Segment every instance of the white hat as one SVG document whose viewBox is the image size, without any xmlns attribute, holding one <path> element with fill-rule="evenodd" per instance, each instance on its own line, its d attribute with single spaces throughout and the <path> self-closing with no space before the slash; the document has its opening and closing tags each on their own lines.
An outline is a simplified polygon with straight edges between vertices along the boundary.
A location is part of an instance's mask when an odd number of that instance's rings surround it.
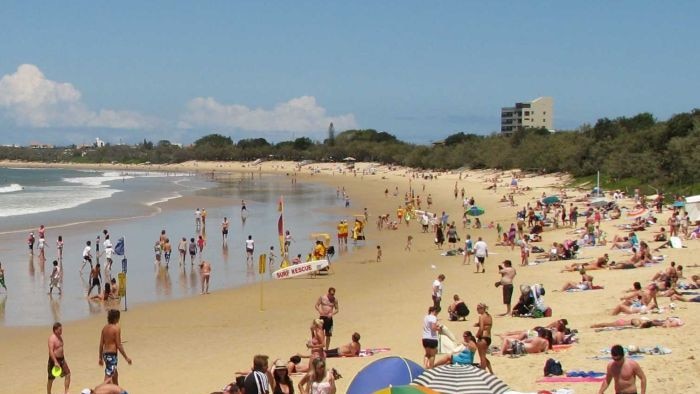
<svg viewBox="0 0 700 394">
<path fill-rule="evenodd" d="M 82 390 L 80 394 L 91 394 L 94 392 L 91 389 L 87 388 L 86 388 Z"/>
</svg>

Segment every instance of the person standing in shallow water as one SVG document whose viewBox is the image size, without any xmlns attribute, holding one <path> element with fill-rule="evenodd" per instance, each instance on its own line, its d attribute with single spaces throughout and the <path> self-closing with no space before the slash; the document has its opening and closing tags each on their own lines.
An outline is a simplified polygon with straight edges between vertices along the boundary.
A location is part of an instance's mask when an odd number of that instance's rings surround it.
<svg viewBox="0 0 700 394">
<path fill-rule="evenodd" d="M 0 285 L 4 288 L 5 292 L 7 292 L 7 288 L 5 284 L 4 269 L 2 268 L 2 264 L 0 261 Z"/>
</svg>

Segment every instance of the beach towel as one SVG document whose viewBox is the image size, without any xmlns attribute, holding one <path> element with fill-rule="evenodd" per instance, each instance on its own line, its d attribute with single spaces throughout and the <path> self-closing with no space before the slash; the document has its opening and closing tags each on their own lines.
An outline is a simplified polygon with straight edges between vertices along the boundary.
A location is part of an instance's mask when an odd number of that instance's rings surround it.
<svg viewBox="0 0 700 394">
<path fill-rule="evenodd" d="M 553 345 L 552 347 L 552 351 L 557 352 L 563 351 L 568 349 L 572 347 L 574 345 L 572 344 L 560 344 L 556 345 Z"/>
<path fill-rule="evenodd" d="M 671 237 L 670 238 L 670 243 L 672 248 L 676 248 L 678 249 L 683 248 L 682 241 L 679 237 L 673 236 Z"/>
<path fill-rule="evenodd" d="M 597 328 L 594 330 L 595 332 L 612 331 L 616 331 L 630 329 L 638 329 L 638 327 L 628 326 L 621 326 L 619 327 L 609 327 Z"/>
<path fill-rule="evenodd" d="M 596 356 L 590 357 L 591 359 L 598 360 L 610 361 L 612 360 L 612 356 L 608 355 L 600 355 Z M 626 358 L 629 359 L 636 360 L 640 360 L 644 358 L 644 356 L 640 354 L 633 354 L 631 355 L 626 355 Z"/>
<path fill-rule="evenodd" d="M 366 348 L 368 349 L 363 349 L 359 351 L 358 357 L 367 357 L 372 356 L 378 353 L 381 353 L 388 352 L 392 349 L 388 348 Z"/>
<path fill-rule="evenodd" d="M 604 377 L 606 373 L 602 372 L 589 371 L 575 370 L 571 370 L 566 373 L 567 378 L 568 377 L 578 377 L 583 378 L 594 377 Z"/>
<path fill-rule="evenodd" d="M 604 381 L 606 377 L 572 377 L 555 376 L 551 377 L 542 377 L 537 379 L 535 383 L 599 383 Z"/>
<path fill-rule="evenodd" d="M 593 290 L 597 290 L 604 289 L 604 287 L 602 286 L 595 285 L 590 288 L 584 290 L 576 288 L 574 289 L 569 289 L 565 291 L 567 292 L 577 292 Z"/>
</svg>

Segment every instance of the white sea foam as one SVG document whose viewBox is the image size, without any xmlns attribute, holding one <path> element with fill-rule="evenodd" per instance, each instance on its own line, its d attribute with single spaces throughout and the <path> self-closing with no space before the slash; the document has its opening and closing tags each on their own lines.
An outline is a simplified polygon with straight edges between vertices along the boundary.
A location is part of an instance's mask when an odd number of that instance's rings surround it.
<svg viewBox="0 0 700 394">
<path fill-rule="evenodd" d="M 178 193 L 175 194 L 170 196 L 163 197 L 163 198 L 148 202 L 144 204 L 148 206 L 153 206 L 158 204 L 163 203 L 176 198 L 182 197 L 182 195 Z"/>
<path fill-rule="evenodd" d="M 115 193 L 120 190 L 105 188 L 92 188 L 79 187 L 75 188 L 38 188 L 32 192 L 18 193 L 4 196 L 0 208 L 0 217 L 6 217 L 20 215 L 33 214 L 65 209 L 73 208 L 92 201 L 111 197 Z"/>
<path fill-rule="evenodd" d="M 0 193 L 10 193 L 20 191 L 24 189 L 20 184 L 14 183 L 7 186 L 0 187 Z"/>
<path fill-rule="evenodd" d="M 0 217 L 6 217 L 47 212 L 73 208 L 96 200 L 109 198 L 116 193 L 122 191 L 114 187 L 110 186 L 108 182 L 144 177 L 165 177 L 174 175 L 156 172 L 119 171 L 80 171 L 90 176 L 66 177 L 61 180 L 67 184 L 50 186 L 33 186 L 27 189 L 23 188 L 20 184 L 12 184 L 8 186 L 0 187 Z M 152 206 L 182 196 L 179 194 L 175 194 L 150 202 L 146 202 L 146 206 Z M 177 174 L 177 176 L 185 176 L 188 174 Z"/>
</svg>

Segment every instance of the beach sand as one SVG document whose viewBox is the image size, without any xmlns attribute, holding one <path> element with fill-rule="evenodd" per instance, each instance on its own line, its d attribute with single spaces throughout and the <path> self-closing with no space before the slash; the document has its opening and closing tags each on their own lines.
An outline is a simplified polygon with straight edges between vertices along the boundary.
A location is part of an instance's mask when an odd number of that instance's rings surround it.
<svg viewBox="0 0 700 394">
<path fill-rule="evenodd" d="M 228 290 L 216 290 L 210 295 L 135 306 L 122 313 L 122 335 L 127 353 L 133 360 L 131 367 L 120 359 L 120 383 L 132 393 L 207 393 L 218 389 L 235 378 L 234 372 L 250 368 L 254 354 L 268 354 L 272 360 L 305 351 L 316 300 L 330 286 L 336 287 L 339 306 L 331 348 L 349 342 L 353 331 L 362 334 L 362 348 L 391 348 L 391 352 L 360 358 L 331 359 L 327 362 L 345 377 L 337 382 L 339 394 L 345 392 L 353 377 L 363 366 L 385 355 L 401 355 L 422 364 L 423 352 L 420 340 L 423 317 L 431 303 L 431 283 L 440 272 L 446 275 L 443 307 L 455 292 L 463 297 L 472 311 L 466 322 L 448 322 L 445 311 L 439 316 L 455 335 L 467 329 L 475 332 L 476 304 L 485 301 L 494 317 L 494 344 L 500 344 L 495 334 L 516 329 L 526 329 L 560 318 L 568 318 L 571 327 L 579 330 L 579 343 L 566 351 L 515 358 L 490 356 L 495 373 L 513 389 L 523 392 L 568 387 L 579 393 L 597 393 L 599 383 L 537 384 L 547 357 L 560 360 L 565 370 L 605 371 L 606 362 L 590 359 L 614 344 L 669 347 L 674 352 L 668 355 L 646 356 L 639 362 L 648 377 L 648 392 L 692 392 L 694 373 L 700 370 L 692 334 L 698 323 L 697 304 L 676 302 L 677 310 L 649 317 L 680 316 L 687 324 L 681 328 L 615 331 L 597 333 L 588 327 L 591 323 L 616 320 L 609 314 L 623 291 L 635 281 L 646 282 L 673 259 L 684 266 L 695 264 L 700 241 L 687 241 L 688 249 L 663 249 L 667 262 L 654 267 L 629 270 L 591 272 L 597 284 L 605 286 L 605 290 L 576 293 L 554 292 L 567 281 L 578 281 L 578 273 L 559 273 L 565 262 L 548 262 L 537 266 L 519 267 L 519 251 L 495 246 L 496 230 L 461 230 L 461 201 L 453 197 L 454 182 L 486 210 L 482 222 L 499 221 L 505 229 L 514 221 L 515 209 L 496 202 L 505 192 L 509 174 L 502 177 L 497 194 L 484 188 L 495 171 L 476 171 L 448 174 L 440 173 L 437 180 L 411 180 L 410 185 L 424 201 L 429 192 L 433 198 L 433 211 L 445 211 L 458 223 L 460 238 L 469 232 L 473 239 L 482 235 L 491 247 L 485 275 L 473 273 L 474 265 L 462 266 L 462 257 L 443 257 L 433 244 L 434 234 L 424 234 L 416 221 L 395 231 L 378 231 L 375 224 L 378 214 L 395 213 L 409 187 L 408 169 L 357 163 L 358 175 L 341 174 L 342 164 L 314 164 L 300 168 L 297 175 L 298 182 L 320 182 L 347 190 L 351 199 L 350 213 L 361 213 L 366 206 L 370 215 L 365 246 L 350 254 L 335 257 L 332 275 L 271 282 Z M 36 393 L 45 391 L 48 327 L 0 327 L 0 368 L 3 378 L 3 393 Z M 98 339 L 107 316 L 96 317 L 64 324 L 65 355 L 72 371 L 72 392 L 100 383 L 104 372 L 98 365 Z M 554 309 L 553 318 L 533 319 L 494 316 L 504 311 L 500 290 L 493 287 L 499 277 L 496 266 L 504 259 L 512 260 L 518 273 L 515 279 L 516 288 L 523 283 L 542 283 L 547 290 L 546 303 Z M 229 171 L 293 173 L 295 163 L 267 162 L 258 167 L 245 163 L 189 163 L 170 166 L 147 166 L 153 170 L 225 173 Z M 519 186 L 531 186 L 532 192 L 514 197 L 519 206 L 531 201 L 564 180 L 561 176 L 523 177 Z M 564 229 L 544 232 L 543 249 L 570 236 Z M 583 255 L 591 260 L 609 251 L 613 260 L 619 260 L 622 252 L 598 248 L 584 248 Z M 603 225 L 610 236 L 620 233 L 612 225 L 628 221 L 623 218 Z M 412 252 L 403 251 L 408 234 L 414 237 Z M 377 244 L 383 248 L 383 262 L 375 262 Z M 97 165 L 90 168 L 119 169 L 123 166 Z M 372 167 L 377 174 L 362 176 L 362 170 Z M 685 269 L 685 277 L 699 272 L 697 268 Z M 650 230 L 641 233 L 641 240 L 650 240 Z M 62 380 L 54 384 L 54 393 L 62 389 Z M 667 307 L 669 299 L 660 297 L 660 305 Z M 393 197 L 391 191 L 398 186 L 399 197 Z M 295 385 L 302 376 L 294 376 Z"/>
</svg>

